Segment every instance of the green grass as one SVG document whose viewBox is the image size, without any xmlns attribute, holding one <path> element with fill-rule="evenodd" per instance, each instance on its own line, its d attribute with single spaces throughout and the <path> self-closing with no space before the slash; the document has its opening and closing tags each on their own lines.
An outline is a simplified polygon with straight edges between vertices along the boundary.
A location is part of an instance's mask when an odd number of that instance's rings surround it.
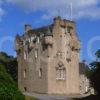
<svg viewBox="0 0 100 100">
<path fill-rule="evenodd" d="M 29 96 L 25 96 L 25 100 L 37 100 L 37 99 Z"/>
</svg>

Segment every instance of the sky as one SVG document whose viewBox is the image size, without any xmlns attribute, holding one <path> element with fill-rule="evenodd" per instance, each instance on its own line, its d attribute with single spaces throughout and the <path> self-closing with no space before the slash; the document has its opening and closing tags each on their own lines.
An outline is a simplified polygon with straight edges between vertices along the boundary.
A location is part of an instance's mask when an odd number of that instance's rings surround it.
<svg viewBox="0 0 100 100">
<path fill-rule="evenodd" d="M 78 36 L 81 42 L 80 60 L 86 60 L 89 62 L 93 61 L 95 58 L 94 53 L 95 55 L 96 50 L 100 49 L 100 0 L 0 0 L 0 51 L 3 51 L 9 54 L 10 55 L 16 56 L 15 50 L 14 41 L 16 34 L 18 34 L 22 35 L 24 32 L 24 25 L 27 24 L 31 24 L 33 28 L 35 28 L 50 24 L 53 22 L 53 18 L 57 16 L 60 16 L 65 19 L 65 18 L 71 20 L 71 16 L 72 18 L 72 20 L 76 22 L 76 28 Z"/>
</svg>

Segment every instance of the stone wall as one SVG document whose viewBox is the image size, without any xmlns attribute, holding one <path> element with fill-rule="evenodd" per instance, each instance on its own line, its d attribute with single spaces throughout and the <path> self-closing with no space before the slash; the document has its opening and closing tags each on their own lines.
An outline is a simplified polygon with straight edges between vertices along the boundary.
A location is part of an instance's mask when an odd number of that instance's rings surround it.
<svg viewBox="0 0 100 100">
<path fill-rule="evenodd" d="M 30 42 L 30 41 L 35 43 L 32 44 L 35 46 L 31 46 L 31 50 L 28 45 L 27 47 L 28 47 L 30 52 L 26 53 L 28 54 L 26 58 L 24 57 L 25 49 L 25 43 L 23 43 L 23 49 L 21 49 L 19 48 L 20 53 L 18 53 L 18 61 L 19 65 L 18 70 L 18 79 L 19 87 L 22 91 L 33 92 L 41 93 L 56 94 L 68 94 L 66 95 L 73 94 L 79 94 L 80 92 L 79 88 L 80 88 L 79 69 L 79 58 L 80 42 L 77 37 L 75 27 L 75 23 L 71 21 L 65 20 L 63 20 L 59 17 L 58 17 L 54 19 L 53 28 L 52 26 L 52 30 L 51 34 L 49 29 L 49 35 L 42 35 L 38 36 L 36 35 L 40 33 L 35 33 L 31 30 L 34 34 L 35 34 L 36 38 L 34 41 L 31 41 L 30 37 L 26 37 L 28 38 L 25 40 L 26 34 L 25 37 L 20 37 L 23 38 L 23 42 L 28 41 L 27 44 L 31 43 Z M 37 36 L 40 39 L 38 40 L 37 40 Z M 36 32 L 37 32 L 36 30 L 34 31 Z M 59 74 L 58 72 L 59 70 Z"/>
</svg>

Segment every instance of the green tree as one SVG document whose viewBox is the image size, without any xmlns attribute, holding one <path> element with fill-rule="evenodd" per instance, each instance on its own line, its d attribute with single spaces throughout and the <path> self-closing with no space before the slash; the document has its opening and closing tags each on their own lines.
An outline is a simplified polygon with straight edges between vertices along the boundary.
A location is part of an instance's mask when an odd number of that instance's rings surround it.
<svg viewBox="0 0 100 100">
<path fill-rule="evenodd" d="M 95 53 L 97 59 L 95 60 L 100 61 L 100 49 L 96 51 L 98 52 Z"/>
<path fill-rule="evenodd" d="M 14 71 L 11 69 L 14 69 L 17 63 L 16 64 L 16 59 L 10 56 L 9 56 L 5 53 L 0 53 L 0 100 L 24 100 L 24 96 L 22 94 L 18 89 L 17 87 L 17 83 L 13 80 L 11 72 Z"/>
<path fill-rule="evenodd" d="M 12 56 L 8 56 L 6 53 L 2 52 L 0 52 L 0 63 L 5 66 L 6 69 L 9 74 L 11 74 L 12 78 L 17 82 L 17 74 L 18 66 L 17 59 Z"/>
<path fill-rule="evenodd" d="M 93 61 L 90 65 L 92 69 L 92 73 L 93 72 L 90 78 L 91 80 L 92 85 L 97 92 L 99 96 L 100 94 L 100 49 L 95 53 L 96 57 L 96 61 Z"/>
</svg>

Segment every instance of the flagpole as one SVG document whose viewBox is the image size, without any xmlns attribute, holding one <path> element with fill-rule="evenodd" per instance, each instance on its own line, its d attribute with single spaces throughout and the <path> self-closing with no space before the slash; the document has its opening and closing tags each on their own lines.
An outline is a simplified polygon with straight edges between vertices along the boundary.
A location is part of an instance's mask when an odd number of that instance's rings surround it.
<svg viewBox="0 0 100 100">
<path fill-rule="evenodd" d="M 70 10 L 71 18 L 71 22 L 73 19 L 73 7 L 71 6 L 73 6 L 71 2 L 70 5 Z"/>
</svg>

